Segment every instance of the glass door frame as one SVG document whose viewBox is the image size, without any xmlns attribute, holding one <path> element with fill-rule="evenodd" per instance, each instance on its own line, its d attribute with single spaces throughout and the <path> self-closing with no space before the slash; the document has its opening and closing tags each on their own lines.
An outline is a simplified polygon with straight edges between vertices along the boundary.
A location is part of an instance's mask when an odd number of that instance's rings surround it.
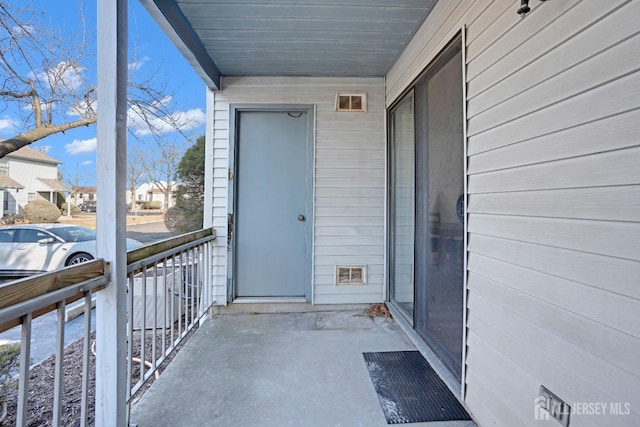
<svg viewBox="0 0 640 427">
<path fill-rule="evenodd" d="M 441 377 L 449 386 L 451 390 L 463 394 L 465 387 L 465 367 L 467 335 L 466 331 L 467 319 L 467 293 L 468 233 L 468 189 L 467 126 L 467 112 L 466 103 L 467 95 L 466 80 L 466 32 L 464 26 L 460 31 L 450 39 L 415 79 L 407 85 L 405 89 L 390 106 L 387 110 L 387 121 L 388 125 L 387 134 L 387 199 L 387 301 L 390 305 L 392 313 L 398 317 L 401 324 L 411 328 L 412 339 L 431 363 L 436 362 L 433 366 Z M 464 197 L 462 205 L 464 221 L 463 241 L 462 310 L 462 347 L 461 370 L 456 376 L 442 362 L 439 356 L 433 351 L 431 347 L 415 329 L 415 315 L 407 312 L 393 298 L 393 259 L 394 229 L 393 168 L 392 137 L 392 115 L 403 103 L 411 95 L 415 104 L 415 87 L 432 70 L 434 65 L 450 54 L 455 45 L 459 45 L 461 49 L 462 59 L 460 66 L 462 70 L 462 119 L 463 169 Z M 414 118 L 414 129 L 418 127 Z M 415 309 L 415 288 L 414 290 L 414 313 Z"/>
<path fill-rule="evenodd" d="M 395 250 L 396 237 L 395 232 L 396 219 L 395 210 L 396 206 L 395 199 L 395 189 L 396 153 L 394 152 L 395 142 L 394 132 L 396 128 L 393 116 L 398 110 L 410 102 L 415 112 L 413 84 L 410 89 L 404 92 L 400 98 L 387 110 L 388 136 L 388 156 L 387 160 L 388 178 L 387 193 L 388 201 L 388 223 L 387 227 L 388 267 L 388 285 L 389 287 L 388 298 L 394 305 L 409 324 L 414 328 L 413 312 L 415 308 L 415 292 L 414 279 L 412 282 L 414 297 L 412 312 L 408 312 L 403 305 L 394 298 L 395 284 L 393 280 L 395 272 L 395 267 L 394 263 L 396 255 Z M 415 180 L 415 145 L 414 147 L 414 182 Z M 414 135 L 414 145 L 415 143 L 415 117 L 413 121 Z M 415 230 L 415 217 L 414 219 L 414 232 Z M 415 198 L 415 187 L 414 189 L 414 200 Z M 413 214 L 415 215 L 415 205 Z"/>
</svg>

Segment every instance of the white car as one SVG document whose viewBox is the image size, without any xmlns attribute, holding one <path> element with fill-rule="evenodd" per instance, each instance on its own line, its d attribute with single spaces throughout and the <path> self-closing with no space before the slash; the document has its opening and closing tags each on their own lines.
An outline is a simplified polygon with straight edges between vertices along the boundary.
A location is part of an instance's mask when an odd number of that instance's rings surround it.
<svg viewBox="0 0 640 427">
<path fill-rule="evenodd" d="M 96 258 L 96 231 L 85 227 L 65 224 L 23 224 L 0 227 L 0 277 L 7 278 L 25 277 L 34 274 L 59 269 L 63 267 L 88 261 Z M 143 246 L 141 242 L 131 239 L 127 239 L 127 251 Z"/>
</svg>

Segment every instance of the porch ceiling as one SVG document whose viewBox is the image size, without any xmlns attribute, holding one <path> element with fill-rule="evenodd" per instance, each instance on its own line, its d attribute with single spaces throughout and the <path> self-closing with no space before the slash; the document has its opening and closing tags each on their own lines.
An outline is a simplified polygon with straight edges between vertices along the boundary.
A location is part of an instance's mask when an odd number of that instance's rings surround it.
<svg viewBox="0 0 640 427">
<path fill-rule="evenodd" d="M 211 88 L 220 89 L 220 76 L 354 76 L 361 77 L 384 76 L 418 27 L 438 0 L 308 0 L 141 0 L 142 3 Z"/>
</svg>

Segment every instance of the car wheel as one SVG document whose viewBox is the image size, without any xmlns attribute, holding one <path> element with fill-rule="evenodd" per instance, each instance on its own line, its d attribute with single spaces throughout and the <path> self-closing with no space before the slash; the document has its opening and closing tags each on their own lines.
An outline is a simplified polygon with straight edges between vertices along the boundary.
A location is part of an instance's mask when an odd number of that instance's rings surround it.
<svg viewBox="0 0 640 427">
<path fill-rule="evenodd" d="M 80 264 L 91 260 L 95 258 L 89 254 L 85 253 L 77 253 L 68 258 L 65 264 L 66 266 Z"/>
</svg>

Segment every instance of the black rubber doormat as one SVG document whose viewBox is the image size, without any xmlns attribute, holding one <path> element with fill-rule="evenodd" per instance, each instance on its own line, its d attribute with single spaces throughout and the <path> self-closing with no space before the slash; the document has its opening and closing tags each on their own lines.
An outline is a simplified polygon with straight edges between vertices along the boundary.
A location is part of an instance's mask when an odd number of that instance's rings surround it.
<svg viewBox="0 0 640 427">
<path fill-rule="evenodd" d="M 424 358 L 419 351 L 400 351 L 396 352 L 383 352 L 363 353 L 366 365 L 386 418 L 387 424 L 397 424 L 438 421 L 471 420 L 470 416 Z"/>
</svg>

